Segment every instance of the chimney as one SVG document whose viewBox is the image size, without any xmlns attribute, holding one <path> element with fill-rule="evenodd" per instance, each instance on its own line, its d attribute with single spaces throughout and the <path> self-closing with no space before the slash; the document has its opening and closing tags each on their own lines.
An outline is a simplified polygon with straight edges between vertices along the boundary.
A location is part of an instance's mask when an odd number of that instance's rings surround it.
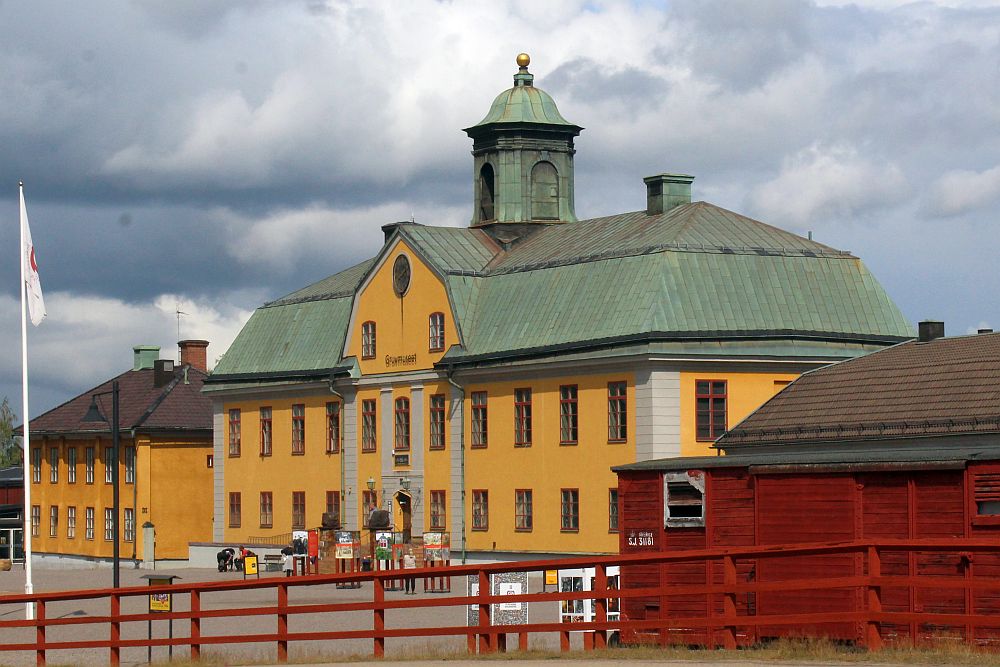
<svg viewBox="0 0 1000 667">
<path fill-rule="evenodd" d="M 169 383 L 174 378 L 174 363 L 172 359 L 157 359 L 154 363 L 154 380 L 153 378 L 154 387 L 162 387 Z"/>
<path fill-rule="evenodd" d="M 178 343 L 180 350 L 180 365 L 189 365 L 193 368 L 207 373 L 207 349 L 209 342 L 205 340 L 183 340 Z"/>
<path fill-rule="evenodd" d="M 918 323 L 918 342 L 928 342 L 938 338 L 944 337 L 945 334 L 944 323 L 940 321 L 933 321 L 925 320 Z"/>
<path fill-rule="evenodd" d="M 136 371 L 146 369 L 152 369 L 155 361 L 159 358 L 160 346 L 139 345 L 133 347 L 134 359 L 133 370 Z"/>
<path fill-rule="evenodd" d="M 647 188 L 647 215 L 658 215 L 668 212 L 677 206 L 691 202 L 691 187 L 694 177 L 689 175 L 664 173 L 643 178 Z"/>
</svg>

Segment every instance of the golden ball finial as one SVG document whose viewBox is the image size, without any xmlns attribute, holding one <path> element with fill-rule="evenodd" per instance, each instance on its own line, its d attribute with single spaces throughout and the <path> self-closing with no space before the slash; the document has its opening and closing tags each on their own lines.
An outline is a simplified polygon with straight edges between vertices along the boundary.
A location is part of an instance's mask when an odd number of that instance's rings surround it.
<svg viewBox="0 0 1000 667">
<path fill-rule="evenodd" d="M 530 63 L 530 56 L 526 53 L 521 53 L 517 55 L 516 60 L 517 65 L 522 68 L 526 68 Z"/>
</svg>

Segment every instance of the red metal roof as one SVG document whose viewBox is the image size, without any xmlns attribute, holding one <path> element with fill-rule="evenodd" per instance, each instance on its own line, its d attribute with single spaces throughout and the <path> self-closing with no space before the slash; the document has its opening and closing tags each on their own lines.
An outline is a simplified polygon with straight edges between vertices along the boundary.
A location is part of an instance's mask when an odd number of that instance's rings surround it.
<svg viewBox="0 0 1000 667">
<path fill-rule="evenodd" d="M 211 400 L 201 394 L 202 385 L 207 374 L 187 366 L 180 366 L 174 369 L 173 379 L 162 387 L 154 387 L 154 373 L 153 369 L 129 370 L 89 390 L 32 420 L 30 426 L 32 435 L 109 432 L 112 413 L 112 382 L 117 379 L 119 383 L 119 428 L 124 431 L 134 429 L 139 431 L 164 430 L 187 431 L 210 431 L 213 427 Z M 97 397 L 97 405 L 107 421 L 83 421 L 94 394 L 105 394 Z"/>
</svg>

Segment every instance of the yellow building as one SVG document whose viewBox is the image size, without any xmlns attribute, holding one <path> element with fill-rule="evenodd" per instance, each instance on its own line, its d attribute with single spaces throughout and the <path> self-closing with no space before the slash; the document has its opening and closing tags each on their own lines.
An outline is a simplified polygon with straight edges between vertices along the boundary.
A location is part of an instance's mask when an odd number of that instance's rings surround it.
<svg viewBox="0 0 1000 667">
<path fill-rule="evenodd" d="M 907 339 L 912 329 L 858 258 L 704 202 L 691 202 L 691 176 L 663 174 L 646 178 L 645 210 L 579 221 L 574 207 L 574 139 L 582 129 L 561 117 L 552 98 L 535 86 L 524 56 L 512 86 L 497 97 L 485 119 L 464 131 L 473 139 L 473 210 L 469 228 L 434 227 L 410 222 L 385 224 L 383 248 L 375 257 L 259 308 L 205 383 L 215 412 L 215 540 L 236 543 L 254 537 L 282 539 L 293 529 L 319 526 L 325 513 L 358 531 L 372 506 L 392 511 L 394 530 L 412 535 L 439 530 L 450 532 L 453 557 L 499 559 L 524 554 L 567 554 L 617 551 L 617 482 L 610 466 L 670 456 L 707 454 L 715 439 L 803 371 Z"/>
<path fill-rule="evenodd" d="M 112 434 L 114 382 L 119 386 L 119 550 L 122 561 L 187 561 L 190 541 L 211 540 L 213 468 L 211 401 L 200 392 L 206 375 L 206 341 L 181 341 L 181 364 L 158 358 L 158 346 L 135 346 L 133 368 L 33 419 L 30 424 L 31 507 L 28 512 L 33 554 L 36 559 L 85 560 L 111 560 L 114 549 L 114 452 Z M 146 548 L 156 540 L 153 554 Z"/>
</svg>

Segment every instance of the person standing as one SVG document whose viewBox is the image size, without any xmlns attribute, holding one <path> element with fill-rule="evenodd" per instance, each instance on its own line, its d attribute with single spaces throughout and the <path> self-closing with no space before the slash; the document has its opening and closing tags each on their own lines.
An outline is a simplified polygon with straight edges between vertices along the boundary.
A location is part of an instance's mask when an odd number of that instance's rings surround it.
<svg viewBox="0 0 1000 667">
<path fill-rule="evenodd" d="M 403 558 L 403 570 L 412 570 L 416 568 L 416 560 L 413 554 L 412 549 L 408 549 Z M 405 594 L 410 595 L 415 593 L 415 577 L 411 575 L 409 576 L 404 576 L 404 582 Z"/>
</svg>

